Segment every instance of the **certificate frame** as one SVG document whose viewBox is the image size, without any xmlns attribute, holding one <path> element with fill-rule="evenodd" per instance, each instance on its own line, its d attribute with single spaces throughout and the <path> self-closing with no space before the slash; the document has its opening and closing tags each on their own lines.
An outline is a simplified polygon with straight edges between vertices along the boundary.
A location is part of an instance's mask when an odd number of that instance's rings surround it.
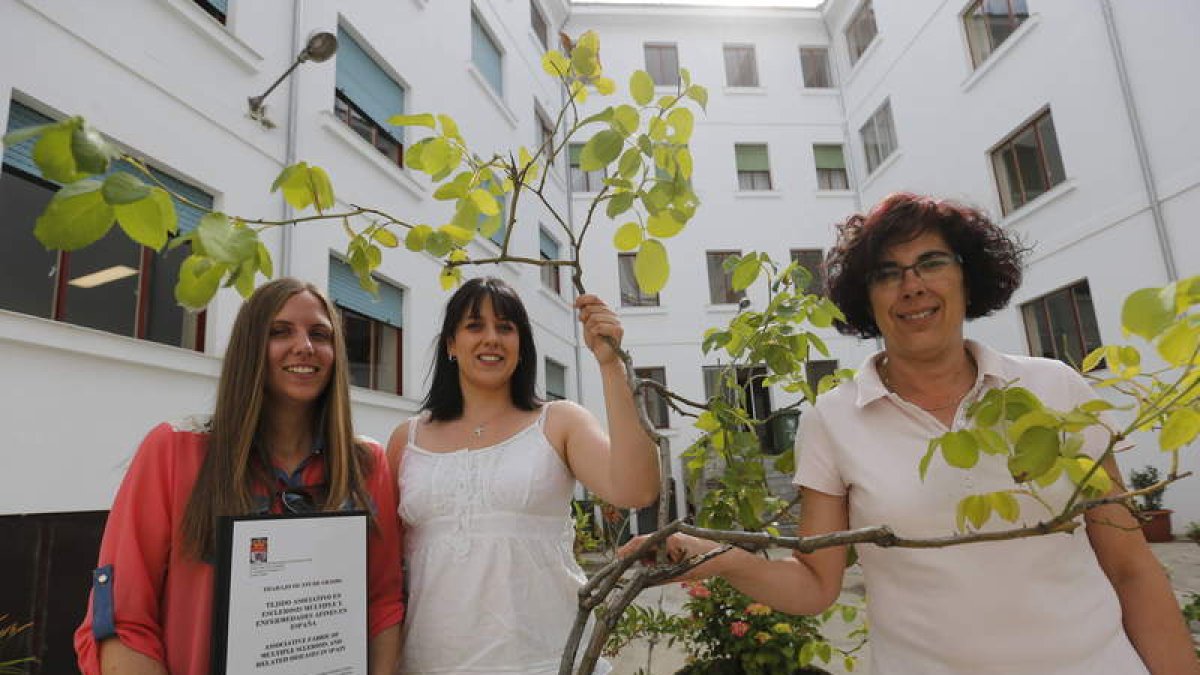
<svg viewBox="0 0 1200 675">
<path fill-rule="evenodd" d="M 218 519 L 212 615 L 210 672 L 216 675 L 249 674 L 367 675 L 367 536 L 370 516 L 365 510 L 303 514 L 228 516 Z"/>
</svg>

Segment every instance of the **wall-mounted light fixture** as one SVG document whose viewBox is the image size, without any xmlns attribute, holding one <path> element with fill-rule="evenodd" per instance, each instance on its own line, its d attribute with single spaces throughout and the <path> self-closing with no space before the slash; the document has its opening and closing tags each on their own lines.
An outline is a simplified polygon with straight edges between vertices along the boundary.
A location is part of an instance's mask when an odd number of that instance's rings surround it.
<svg viewBox="0 0 1200 675">
<path fill-rule="evenodd" d="M 337 39 L 334 34 L 327 32 L 317 32 L 310 36 L 305 47 L 290 66 L 263 94 L 249 98 L 249 116 L 260 123 L 267 129 L 277 126 L 267 118 L 264 100 L 281 82 L 289 76 L 298 65 L 310 60 L 318 63 L 326 61 L 337 51 Z"/>
</svg>

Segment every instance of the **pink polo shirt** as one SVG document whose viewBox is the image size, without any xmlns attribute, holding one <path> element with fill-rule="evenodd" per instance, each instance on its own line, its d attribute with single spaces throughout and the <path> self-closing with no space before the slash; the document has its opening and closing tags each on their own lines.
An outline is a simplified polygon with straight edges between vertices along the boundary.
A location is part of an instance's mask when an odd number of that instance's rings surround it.
<svg viewBox="0 0 1200 675">
<path fill-rule="evenodd" d="M 872 672 L 878 675 L 1011 675 L 1022 674 L 1055 675 L 1144 674 L 1146 670 L 1124 633 L 1117 595 L 1099 565 L 1083 527 L 1072 533 L 927 550 L 858 546 L 871 622 Z M 875 367 L 878 353 L 864 361 L 855 378 L 820 397 L 813 410 L 802 415 L 796 441 L 798 457 L 795 484 L 831 495 L 847 495 L 850 528 L 888 524 L 901 536 L 930 537 L 954 534 L 956 504 L 966 495 L 1015 488 L 1003 457 L 984 455 L 971 471 L 950 467 L 938 455 L 922 481 L 917 468 L 930 439 L 948 431 L 936 418 L 885 389 Z M 1063 363 L 1046 359 L 1005 355 L 968 340 L 979 367 L 977 382 L 958 410 L 952 429 L 964 428 L 966 407 L 989 389 L 1016 380 L 1053 409 L 1068 410 L 1097 396 L 1079 375 Z M 1019 497 L 1021 520 L 1030 525 L 1051 515 L 1032 498 Z M 1073 489 L 1065 477 L 1040 493 L 1053 505 L 1062 505 Z M 1099 433 L 1086 436 L 1084 451 L 1096 458 L 1104 449 L 1104 438 Z M 1009 529 L 1014 525 L 994 519 L 983 530 Z"/>
<path fill-rule="evenodd" d="M 179 423 L 160 424 L 147 435 L 134 457 L 118 491 L 105 528 L 87 614 L 74 637 L 80 670 L 86 675 L 100 674 L 98 639 L 109 637 L 111 628 L 123 644 L 167 666 L 171 675 L 206 675 L 209 671 L 213 567 L 184 553 L 179 533 L 187 502 L 204 457 L 208 437 L 206 419 L 198 416 Z M 396 511 L 396 493 L 382 448 L 371 441 L 373 465 L 367 468 L 366 489 L 373 503 L 377 527 L 370 530 L 367 555 L 368 633 L 371 637 L 402 621 L 400 550 L 400 526 Z M 300 471 L 300 484 L 312 486 L 323 481 L 325 463 L 322 454 L 313 454 Z M 278 503 L 272 505 L 272 512 L 279 513 Z"/>
</svg>

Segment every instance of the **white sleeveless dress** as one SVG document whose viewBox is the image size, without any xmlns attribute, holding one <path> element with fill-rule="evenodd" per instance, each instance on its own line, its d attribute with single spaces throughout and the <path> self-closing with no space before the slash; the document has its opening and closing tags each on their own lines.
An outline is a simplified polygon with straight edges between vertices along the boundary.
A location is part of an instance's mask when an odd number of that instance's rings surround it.
<svg viewBox="0 0 1200 675">
<path fill-rule="evenodd" d="M 554 675 L 558 671 L 560 659 L 577 610 L 577 592 L 587 579 L 573 557 L 574 533 L 569 513 L 575 479 L 543 432 L 549 405 L 544 405 L 537 421 L 502 442 L 481 449 L 436 453 L 421 448 L 415 442 L 418 420 L 410 423 L 399 475 L 400 500 L 399 513 L 403 521 L 409 595 L 403 632 L 402 672 L 406 675 L 460 673 L 504 675 L 521 673 Z M 608 663 L 600 662 L 596 674 L 609 673 Z"/>
</svg>

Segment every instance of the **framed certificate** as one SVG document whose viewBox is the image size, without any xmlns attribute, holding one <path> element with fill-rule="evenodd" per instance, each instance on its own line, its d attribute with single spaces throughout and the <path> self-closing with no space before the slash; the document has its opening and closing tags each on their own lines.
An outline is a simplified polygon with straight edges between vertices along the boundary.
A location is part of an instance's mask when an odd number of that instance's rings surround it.
<svg viewBox="0 0 1200 675">
<path fill-rule="evenodd" d="M 218 522 L 217 561 L 214 589 L 211 672 L 220 675 L 276 674 L 299 675 L 367 675 L 367 641 L 366 548 L 368 515 L 364 510 L 310 514 L 225 517 Z"/>
</svg>

